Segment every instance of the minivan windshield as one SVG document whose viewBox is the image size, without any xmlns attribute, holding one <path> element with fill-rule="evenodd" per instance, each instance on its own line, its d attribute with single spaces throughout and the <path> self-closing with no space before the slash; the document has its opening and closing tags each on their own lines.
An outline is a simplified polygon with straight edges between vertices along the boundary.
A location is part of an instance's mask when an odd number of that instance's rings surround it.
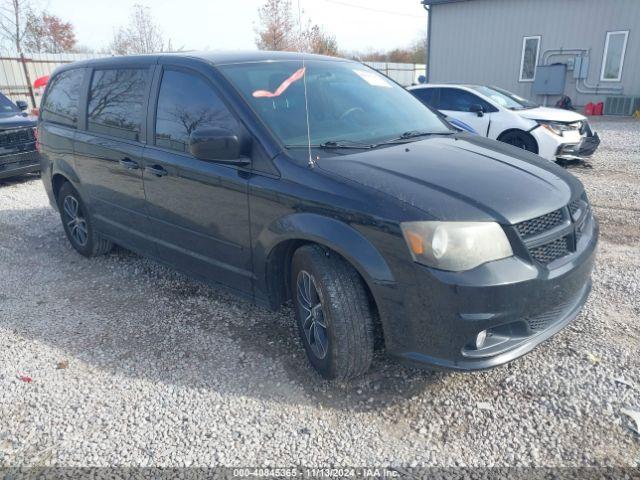
<svg viewBox="0 0 640 480">
<path fill-rule="evenodd" d="M 0 93 L 0 114 L 10 114 L 19 113 L 20 111 L 14 103 L 10 101 L 7 97 Z"/>
<path fill-rule="evenodd" d="M 223 65 L 218 67 L 284 145 L 291 148 L 308 145 L 308 136 L 312 145 L 344 146 L 348 148 L 370 147 L 387 141 L 417 139 L 424 135 L 452 133 L 451 129 L 434 113 L 403 88 L 371 69 L 355 62 L 313 60 L 304 62 L 304 67 L 300 61 L 280 61 Z M 307 115 L 306 106 L 308 106 L 308 132 L 307 127 Z M 308 96 L 305 102 L 305 86 Z"/>
<path fill-rule="evenodd" d="M 477 86 L 472 86 L 471 88 L 491 99 L 496 103 L 505 108 L 513 110 L 519 110 L 538 107 L 537 104 L 513 93 L 497 87 Z"/>
</svg>

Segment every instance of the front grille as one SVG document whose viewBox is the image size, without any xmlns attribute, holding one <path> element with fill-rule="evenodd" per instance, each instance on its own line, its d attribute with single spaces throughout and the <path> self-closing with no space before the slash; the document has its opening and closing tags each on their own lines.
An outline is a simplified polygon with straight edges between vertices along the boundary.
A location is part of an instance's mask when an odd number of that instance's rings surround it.
<svg viewBox="0 0 640 480">
<path fill-rule="evenodd" d="M 563 210 L 557 210 L 555 211 L 515 225 L 517 231 L 523 239 L 534 236 L 552 229 L 553 228 L 562 224 L 564 220 Z"/>
<path fill-rule="evenodd" d="M 569 203 L 569 209 L 572 219 L 575 221 L 579 220 L 583 215 L 583 213 L 589 213 L 590 209 L 589 203 L 585 192 L 578 198 Z"/>
<path fill-rule="evenodd" d="M 530 253 L 533 258 L 540 263 L 545 265 L 566 255 L 570 252 L 568 246 L 569 237 L 565 236 L 552 241 L 543 245 L 536 247 L 530 249 Z"/>
<path fill-rule="evenodd" d="M 26 128 L 21 128 L 4 131 L 0 133 L 0 148 L 9 148 L 13 146 L 28 143 L 35 142 L 35 135 L 34 130 L 31 126 Z"/>
<path fill-rule="evenodd" d="M 586 230 L 589 220 L 592 216 L 591 209 L 585 191 L 579 197 L 574 199 L 566 207 L 514 225 L 514 228 L 523 242 L 531 258 L 536 262 L 545 266 L 577 250 L 578 243 Z"/>
</svg>

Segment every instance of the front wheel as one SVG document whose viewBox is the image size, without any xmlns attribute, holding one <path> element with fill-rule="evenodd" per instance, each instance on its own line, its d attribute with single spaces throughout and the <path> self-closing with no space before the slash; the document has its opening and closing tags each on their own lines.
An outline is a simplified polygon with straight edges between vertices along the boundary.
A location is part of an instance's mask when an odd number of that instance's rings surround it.
<svg viewBox="0 0 640 480">
<path fill-rule="evenodd" d="M 109 252 L 112 248 L 112 243 L 100 237 L 98 233 L 94 231 L 90 217 L 87 209 L 79 194 L 71 184 L 67 182 L 62 185 L 58 194 L 58 207 L 65 232 L 68 239 L 74 249 L 84 256 L 89 257 L 105 254 Z"/>
<path fill-rule="evenodd" d="M 369 368 L 372 360 L 374 347 L 373 318 L 372 310 L 363 280 L 355 269 L 337 254 L 327 251 L 316 245 L 308 245 L 296 250 L 292 262 L 291 276 L 292 294 L 300 336 L 308 358 L 313 367 L 326 379 L 350 379 L 364 374 Z"/>
<path fill-rule="evenodd" d="M 500 136 L 498 139 L 500 141 L 534 153 L 538 153 L 538 146 L 536 140 L 529 134 L 525 132 L 517 131 L 510 131 Z"/>
</svg>

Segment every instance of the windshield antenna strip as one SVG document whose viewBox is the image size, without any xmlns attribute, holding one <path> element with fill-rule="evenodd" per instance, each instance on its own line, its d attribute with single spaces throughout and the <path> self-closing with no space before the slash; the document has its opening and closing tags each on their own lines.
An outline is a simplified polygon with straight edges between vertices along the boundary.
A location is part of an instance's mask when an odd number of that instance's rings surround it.
<svg viewBox="0 0 640 480">
<path fill-rule="evenodd" d="M 303 43 L 300 43 L 302 50 L 302 59 L 303 77 L 304 93 L 305 105 L 306 123 L 307 129 L 308 151 L 308 164 L 309 168 L 315 167 L 315 162 L 312 157 L 312 151 L 310 135 L 309 113 L 308 108 L 308 101 L 306 76 L 305 53 L 305 47 Z M 297 0 L 299 32 L 300 39 L 301 41 L 303 37 L 302 28 L 302 16 L 301 11 L 300 0 Z"/>
</svg>

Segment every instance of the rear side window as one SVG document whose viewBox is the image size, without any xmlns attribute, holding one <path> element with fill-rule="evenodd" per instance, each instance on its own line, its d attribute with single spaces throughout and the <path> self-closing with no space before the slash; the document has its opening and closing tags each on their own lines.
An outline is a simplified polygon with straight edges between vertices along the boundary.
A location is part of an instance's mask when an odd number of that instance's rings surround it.
<svg viewBox="0 0 640 480">
<path fill-rule="evenodd" d="M 486 113 L 496 110 L 490 104 L 473 94 L 464 90 L 453 88 L 442 88 L 440 92 L 440 98 L 438 108 L 442 110 L 469 112 L 471 105 L 476 104 L 481 105 Z"/>
<path fill-rule="evenodd" d="M 435 103 L 436 97 L 436 88 L 418 88 L 410 91 L 415 96 L 425 104 L 433 108 L 437 107 Z"/>
<path fill-rule="evenodd" d="M 206 81 L 198 76 L 180 71 L 165 70 L 162 79 L 158 100 L 155 134 L 155 144 L 160 147 L 182 152 L 189 152 L 189 136 L 195 129 L 211 127 L 233 129 L 237 127 L 237 122 L 218 95 Z"/>
<path fill-rule="evenodd" d="M 145 100 L 147 92 L 148 69 L 107 69 L 94 71 L 90 89 L 87 117 L 87 126 L 89 131 L 100 133 L 131 140 L 139 141 L 145 115 Z"/>
<path fill-rule="evenodd" d="M 55 77 L 49 86 L 44 103 L 41 107 L 41 116 L 42 120 L 56 123 L 72 127 L 76 127 L 78 122 L 79 100 L 79 96 L 85 71 L 84 69 L 74 69 L 62 72 Z"/>
</svg>

